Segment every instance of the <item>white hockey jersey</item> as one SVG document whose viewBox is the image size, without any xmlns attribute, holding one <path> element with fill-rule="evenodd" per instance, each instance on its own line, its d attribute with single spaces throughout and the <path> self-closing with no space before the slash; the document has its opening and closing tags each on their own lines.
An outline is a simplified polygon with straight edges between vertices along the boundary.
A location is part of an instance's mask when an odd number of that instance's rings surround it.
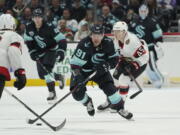
<svg viewBox="0 0 180 135">
<path fill-rule="evenodd" d="M 22 68 L 21 58 L 20 58 L 22 54 L 21 49 L 22 45 L 24 45 L 24 41 L 22 37 L 15 32 L 8 30 L 6 31 L 0 31 L 0 74 L 5 76 L 6 78 L 6 80 L 10 80 L 10 75 L 9 70 L 11 67 L 13 71 L 18 70 L 16 69 Z"/>
<path fill-rule="evenodd" d="M 143 65 L 148 63 L 149 59 L 149 53 L 147 45 L 145 41 L 143 40 L 138 39 L 136 35 L 130 32 L 127 32 L 126 37 L 125 35 L 124 43 L 122 43 L 115 39 L 114 41 L 115 45 L 115 46 L 120 52 L 120 57 L 124 57 L 126 59 L 134 61 L 138 63 L 140 65 L 138 66 L 143 66 Z"/>
</svg>

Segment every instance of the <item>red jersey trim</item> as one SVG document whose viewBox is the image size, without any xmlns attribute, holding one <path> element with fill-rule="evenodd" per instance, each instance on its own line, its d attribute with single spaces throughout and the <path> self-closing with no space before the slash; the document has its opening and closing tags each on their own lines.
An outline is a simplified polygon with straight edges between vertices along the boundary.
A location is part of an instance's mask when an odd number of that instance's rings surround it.
<svg viewBox="0 0 180 135">
<path fill-rule="evenodd" d="M 7 68 L 3 67 L 0 66 L 0 74 L 4 76 L 5 76 L 6 80 L 6 81 L 10 81 L 11 78 L 9 72 Z"/>
<path fill-rule="evenodd" d="M 11 43 L 10 46 L 14 46 L 15 47 L 20 48 L 20 45 L 22 45 L 18 42 L 13 42 L 15 43 Z"/>
</svg>

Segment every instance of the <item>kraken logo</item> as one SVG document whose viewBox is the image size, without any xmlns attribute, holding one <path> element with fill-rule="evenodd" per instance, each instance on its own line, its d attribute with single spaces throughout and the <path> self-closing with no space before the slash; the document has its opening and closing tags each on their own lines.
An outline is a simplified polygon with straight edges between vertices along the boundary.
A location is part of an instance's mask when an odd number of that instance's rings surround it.
<svg viewBox="0 0 180 135">
<path fill-rule="evenodd" d="M 43 38 L 39 36 L 36 36 L 34 37 L 39 46 L 39 47 L 44 48 L 46 47 L 46 43 L 42 40 L 45 40 Z"/>
<path fill-rule="evenodd" d="M 97 53 L 92 56 L 91 61 L 94 63 L 99 64 L 99 63 L 104 61 L 104 59 L 102 57 L 105 55 L 102 53 Z"/>
<path fill-rule="evenodd" d="M 138 25 L 135 29 L 137 33 L 137 35 L 136 33 L 137 37 L 141 38 L 145 36 L 145 31 L 144 33 L 145 27 L 141 26 L 143 25 Z"/>
</svg>

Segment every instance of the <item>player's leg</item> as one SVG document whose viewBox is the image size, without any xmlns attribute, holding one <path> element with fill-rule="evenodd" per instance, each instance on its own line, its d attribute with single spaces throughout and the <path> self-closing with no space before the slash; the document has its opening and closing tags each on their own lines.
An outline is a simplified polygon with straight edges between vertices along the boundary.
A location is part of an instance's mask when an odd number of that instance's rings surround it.
<svg viewBox="0 0 180 135">
<path fill-rule="evenodd" d="M 0 100 L 2 96 L 2 95 L 5 85 L 5 77 L 2 75 L 0 75 Z"/>
<path fill-rule="evenodd" d="M 93 104 L 91 97 L 90 98 L 86 92 L 87 88 L 86 90 L 86 87 L 82 87 L 84 88 L 79 89 L 72 93 L 73 98 L 77 101 L 81 103 L 85 106 L 86 106 L 88 114 L 91 116 L 92 116 L 96 113 L 95 112 Z M 71 74 L 70 86 L 70 90 L 74 90 L 73 89 L 79 82 L 83 82 L 85 78 L 83 75 L 82 77 L 82 75 L 75 79 L 76 78 L 72 75 Z"/>
<path fill-rule="evenodd" d="M 160 72 L 158 68 L 156 63 L 157 59 L 155 53 L 152 51 L 150 51 L 150 59 L 146 69 L 146 72 L 149 80 L 153 85 L 153 86 L 157 88 L 161 88 L 164 82 L 164 78 L 162 74 Z"/>
<path fill-rule="evenodd" d="M 125 114 L 124 112 L 125 112 L 124 107 L 124 102 L 116 87 L 114 85 L 113 80 L 109 72 L 108 73 L 102 76 L 97 80 L 98 79 L 93 80 L 99 85 L 100 89 L 102 89 L 105 94 L 106 95 L 108 100 L 110 104 L 110 108 L 116 110 L 116 112 L 120 113 L 123 112 L 124 114 L 120 114 L 127 119 L 130 119 L 132 117 L 132 113 L 129 113 L 127 110 Z"/>
<path fill-rule="evenodd" d="M 61 72 L 62 64 L 60 62 L 56 62 L 53 68 L 53 71 L 55 80 L 59 82 L 59 88 L 62 89 L 64 88 L 65 84 L 65 80 L 64 76 Z"/>
<path fill-rule="evenodd" d="M 123 63 L 120 62 L 116 67 L 114 72 L 113 75 L 114 84 L 119 91 L 120 89 L 120 94 L 122 90 L 122 95 L 128 94 L 127 93 L 129 89 L 129 87 L 130 86 L 126 85 L 121 84 L 121 81 L 119 81 L 119 77 L 122 76 L 123 71 L 121 67 L 122 67 L 121 64 Z M 109 102 L 108 97 L 105 102 L 103 104 L 99 105 L 97 109 L 101 111 L 108 109 L 110 105 L 110 100 Z"/>
<path fill-rule="evenodd" d="M 49 96 L 47 98 L 48 103 L 53 103 L 55 102 L 57 98 L 55 88 L 55 83 L 54 79 L 52 75 L 47 73 L 42 67 L 43 66 L 38 63 L 37 64 L 37 68 L 38 72 L 40 78 L 46 81 L 46 84 L 49 92 Z M 48 71 L 51 71 L 52 67 L 47 66 L 43 65 Z"/>
</svg>

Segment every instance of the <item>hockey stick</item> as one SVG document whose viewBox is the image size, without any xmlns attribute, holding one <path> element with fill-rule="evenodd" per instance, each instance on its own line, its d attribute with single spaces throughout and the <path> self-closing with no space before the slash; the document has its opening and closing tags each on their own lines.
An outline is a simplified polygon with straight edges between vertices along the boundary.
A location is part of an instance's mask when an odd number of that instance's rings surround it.
<svg viewBox="0 0 180 135">
<path fill-rule="evenodd" d="M 21 100 L 16 96 L 9 91 L 8 89 L 4 88 L 5 92 L 9 95 L 15 99 L 20 103 L 28 110 L 32 113 L 39 119 L 43 122 L 54 131 L 57 131 L 63 128 L 66 122 L 66 119 L 64 119 L 64 120 L 60 125 L 56 126 L 52 126 L 51 124 L 41 117 L 34 111 Z"/>
<path fill-rule="evenodd" d="M 42 67 L 44 71 L 52 77 L 54 78 L 52 75 L 46 68 L 40 61 L 41 60 L 36 61 L 38 62 L 41 67 Z"/>
<path fill-rule="evenodd" d="M 126 72 L 130 75 L 129 76 L 135 83 L 139 89 L 139 90 L 130 96 L 130 99 L 133 99 L 134 98 L 143 91 L 143 90 L 137 81 L 129 70 L 130 69 L 125 68 Z"/>
<path fill-rule="evenodd" d="M 34 119 L 29 119 L 28 122 L 29 124 L 33 124 L 34 123 L 39 119 L 42 117 L 52 109 L 58 104 L 60 103 L 67 97 L 71 94 L 76 91 L 79 86 L 80 85 L 76 85 L 73 89 L 74 90 L 72 90 L 65 95 L 54 104 L 40 115 L 40 116 Z M 95 72 L 93 73 L 82 82 L 82 86 L 84 87 L 89 80 L 97 73 Z"/>
</svg>

